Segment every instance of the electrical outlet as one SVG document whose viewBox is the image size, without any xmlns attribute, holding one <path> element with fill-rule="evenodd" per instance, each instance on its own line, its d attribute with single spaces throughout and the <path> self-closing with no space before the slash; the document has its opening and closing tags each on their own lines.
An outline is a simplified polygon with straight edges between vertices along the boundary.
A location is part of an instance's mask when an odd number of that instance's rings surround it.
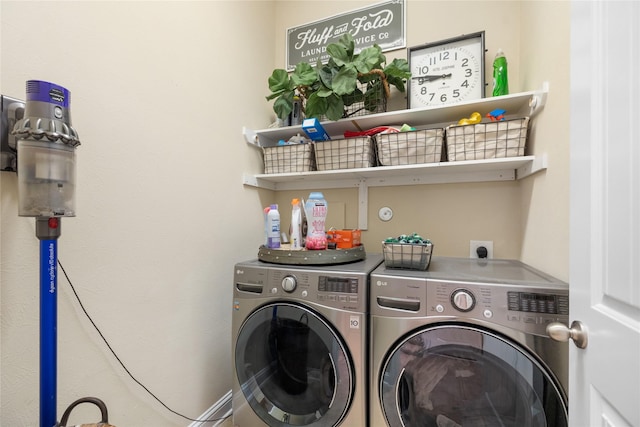
<svg viewBox="0 0 640 427">
<path fill-rule="evenodd" d="M 478 254 L 478 248 L 482 247 L 486 248 L 487 254 L 486 258 L 493 258 L 493 241 L 487 241 L 471 240 L 470 245 L 469 258 L 481 258 Z"/>
</svg>

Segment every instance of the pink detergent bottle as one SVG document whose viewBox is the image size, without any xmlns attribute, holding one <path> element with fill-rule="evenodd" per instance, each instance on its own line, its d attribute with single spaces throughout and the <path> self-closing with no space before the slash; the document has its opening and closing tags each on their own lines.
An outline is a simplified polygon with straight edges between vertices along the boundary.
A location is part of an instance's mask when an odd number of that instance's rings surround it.
<svg viewBox="0 0 640 427">
<path fill-rule="evenodd" d="M 321 192 L 311 192 L 309 197 L 305 204 L 305 210 L 307 218 L 308 226 L 305 245 L 306 249 L 311 250 L 323 250 L 327 249 L 327 241 L 325 229 L 325 225 L 328 207 L 327 202 Z"/>
</svg>

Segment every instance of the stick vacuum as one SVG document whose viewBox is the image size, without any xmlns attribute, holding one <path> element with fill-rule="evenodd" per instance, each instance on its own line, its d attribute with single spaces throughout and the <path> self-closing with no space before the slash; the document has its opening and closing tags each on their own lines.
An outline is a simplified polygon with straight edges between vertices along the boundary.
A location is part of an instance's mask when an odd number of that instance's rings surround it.
<svg viewBox="0 0 640 427">
<path fill-rule="evenodd" d="M 70 92 L 63 87 L 46 81 L 31 80 L 26 83 L 26 98 L 24 118 L 16 122 L 12 133 L 17 139 L 17 160 L 19 216 L 36 217 L 36 236 L 40 242 L 40 427 L 53 427 L 57 425 L 56 411 L 57 377 L 57 241 L 61 233 L 61 217 L 75 217 L 75 149 L 80 143 L 77 133 L 71 126 L 70 111 Z"/>
</svg>

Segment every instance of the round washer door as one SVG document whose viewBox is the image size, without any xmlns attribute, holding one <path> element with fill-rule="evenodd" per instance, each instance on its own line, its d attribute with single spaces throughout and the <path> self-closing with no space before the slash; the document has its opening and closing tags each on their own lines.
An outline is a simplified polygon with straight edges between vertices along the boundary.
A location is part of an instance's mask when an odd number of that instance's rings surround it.
<svg viewBox="0 0 640 427">
<path fill-rule="evenodd" d="M 235 364 L 238 380 L 245 398 L 256 414 L 267 424 L 274 427 L 295 426 L 335 426 L 342 420 L 352 402 L 354 385 L 352 361 L 340 336 L 320 315 L 303 306 L 285 303 L 276 303 L 262 306 L 249 315 L 239 330 L 235 351 Z"/>
<path fill-rule="evenodd" d="M 541 427 L 567 427 L 567 413 L 563 398 L 554 381 L 543 367 L 526 350 L 498 335 L 474 326 L 457 324 L 432 326 L 405 337 L 392 349 L 382 367 L 379 383 L 382 409 L 390 427 L 412 426 L 455 427 L 466 426 Z"/>
</svg>

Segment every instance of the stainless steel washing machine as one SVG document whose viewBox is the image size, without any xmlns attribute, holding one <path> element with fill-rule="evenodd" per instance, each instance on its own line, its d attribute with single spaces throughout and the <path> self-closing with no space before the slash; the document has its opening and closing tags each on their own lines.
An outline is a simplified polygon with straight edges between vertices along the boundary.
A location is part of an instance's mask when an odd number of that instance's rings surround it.
<svg viewBox="0 0 640 427">
<path fill-rule="evenodd" d="M 546 324 L 556 321 L 568 324 L 568 285 L 521 262 L 510 260 L 481 260 L 457 258 L 433 257 L 428 271 L 387 269 L 383 263 L 371 275 L 370 305 L 371 317 L 371 385 L 371 426 L 452 427 L 468 426 L 535 427 L 567 427 L 568 344 L 551 340 L 546 334 Z"/>
<path fill-rule="evenodd" d="M 235 266 L 232 322 L 234 371 L 233 380 L 233 425 L 237 427 L 280 426 L 366 426 L 368 415 L 367 307 L 368 303 L 369 273 L 383 261 L 381 254 L 368 254 L 364 260 L 346 264 L 327 266 L 294 266 L 271 264 L 256 260 L 239 263 Z"/>
</svg>

